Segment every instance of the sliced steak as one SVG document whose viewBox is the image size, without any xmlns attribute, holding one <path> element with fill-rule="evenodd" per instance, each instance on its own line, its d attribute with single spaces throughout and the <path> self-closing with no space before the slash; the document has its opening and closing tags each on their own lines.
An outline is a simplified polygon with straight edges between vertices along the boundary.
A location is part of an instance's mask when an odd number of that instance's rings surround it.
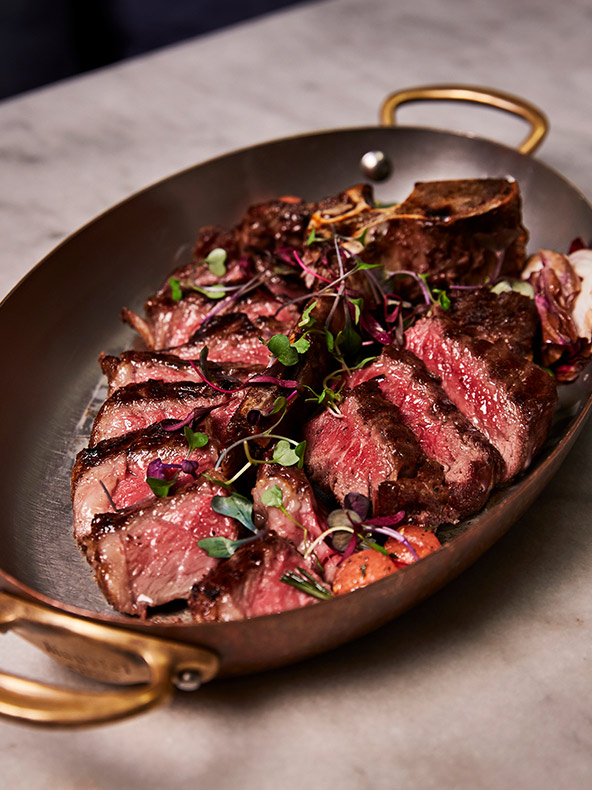
<svg viewBox="0 0 592 790">
<path fill-rule="evenodd" d="M 470 291 L 451 291 L 451 304 L 449 309 L 436 308 L 436 314 L 454 320 L 465 332 L 473 337 L 494 342 L 502 339 L 513 350 L 520 355 L 532 357 L 534 342 L 539 324 L 538 314 L 534 300 L 516 291 L 493 293 L 488 287 Z"/>
<path fill-rule="evenodd" d="M 147 469 L 150 462 L 157 458 L 168 464 L 178 464 L 187 459 L 198 463 L 194 474 L 198 474 L 214 465 L 218 455 L 219 443 L 212 437 L 205 447 L 188 451 L 187 442 L 182 431 L 172 432 L 165 430 L 161 424 L 155 424 L 146 429 L 103 441 L 94 447 L 83 450 L 78 454 L 72 473 L 72 497 L 74 516 L 74 535 L 79 542 L 89 531 L 94 514 L 112 511 L 113 505 L 120 510 L 154 496 L 146 481 Z M 177 470 L 178 487 L 189 484 L 194 477 Z M 200 424 L 200 430 L 207 434 L 211 433 L 206 424 Z"/>
<path fill-rule="evenodd" d="M 102 369 L 108 380 L 109 396 L 121 387 L 150 380 L 169 382 L 193 381 L 200 384 L 204 381 L 189 361 L 169 352 L 125 351 L 118 357 L 101 354 L 99 360 Z M 208 360 L 208 380 L 217 381 L 224 380 L 230 384 L 234 382 L 238 384 L 259 373 L 265 368 L 261 365 L 245 365 L 238 363 L 219 364 Z M 189 359 L 198 358 L 199 354 Z"/>
<path fill-rule="evenodd" d="M 198 359 L 205 345 L 208 349 L 208 360 L 221 363 L 240 363 L 259 366 L 265 366 L 269 363 L 271 356 L 266 345 L 261 340 L 262 330 L 254 325 L 244 313 L 240 312 L 214 316 L 195 332 L 187 343 L 167 350 L 184 359 Z"/>
<path fill-rule="evenodd" d="M 159 498 L 129 511 L 96 515 L 93 520 L 91 532 L 84 540 L 89 562 L 93 566 L 98 583 L 109 603 L 123 613 L 145 615 L 147 608 L 159 606 L 178 599 L 186 599 L 194 585 L 219 562 L 198 546 L 198 541 L 207 537 L 220 536 L 235 540 L 237 533 L 236 522 L 215 512 L 211 507 L 212 496 L 225 496 L 225 490 L 204 478 L 170 497 Z"/>
<path fill-rule="evenodd" d="M 229 419 L 240 400 L 240 395 L 230 395 L 219 393 L 206 384 L 194 384 L 189 382 L 171 383 L 150 380 L 142 383 L 128 385 L 119 389 L 105 401 L 94 422 L 90 443 L 91 447 L 104 440 L 142 429 L 165 419 L 183 420 L 193 409 L 204 406 L 221 406 L 213 411 L 212 418 L 216 435 L 223 436 Z"/>
<path fill-rule="evenodd" d="M 396 346 L 384 347 L 381 355 L 369 366 L 352 374 L 348 381 L 350 387 L 377 377 L 382 395 L 398 408 L 402 420 L 413 433 L 424 453 L 442 466 L 450 494 L 450 504 L 462 517 L 479 510 L 485 504 L 492 488 L 504 470 L 504 464 L 498 452 L 450 400 L 440 385 L 417 356 Z"/>
<path fill-rule="evenodd" d="M 282 537 L 288 539 L 302 555 L 311 543 L 320 536 L 327 527 L 325 514 L 315 497 L 312 487 L 303 471 L 295 467 L 285 467 L 278 464 L 271 463 L 259 466 L 256 485 L 252 492 L 256 524 L 261 527 L 266 526 Z M 311 557 L 311 562 L 305 562 L 308 568 L 312 561 L 312 568 L 317 568 L 316 557 L 324 568 L 325 578 L 330 581 L 335 569 L 335 563 L 332 558 L 339 559 L 339 555 L 322 540 L 316 547 Z M 282 504 L 285 512 L 276 507 L 264 505 L 261 500 L 262 493 L 277 485 L 282 493 Z"/>
<path fill-rule="evenodd" d="M 439 317 L 421 319 L 406 332 L 407 347 L 423 360 L 429 371 L 440 377 L 442 385 L 448 396 L 499 451 L 506 465 L 503 479 L 508 480 L 526 468 L 547 437 L 557 400 L 556 385 L 550 376 L 535 364 L 511 351 L 503 341 L 493 343 L 473 338 L 465 333 L 450 319 Z"/>
<path fill-rule="evenodd" d="M 226 622 L 277 613 L 317 603 L 316 599 L 281 581 L 281 576 L 302 566 L 302 558 L 290 541 L 271 532 L 264 538 L 242 547 L 229 559 L 220 564 L 196 585 L 189 599 L 190 611 L 197 622 Z M 308 570 L 317 580 L 316 573 Z"/>
<path fill-rule="evenodd" d="M 348 493 L 355 492 L 367 496 L 373 503 L 375 515 L 390 514 L 402 509 L 393 496 L 388 496 L 388 509 L 379 493 L 382 486 L 390 482 L 389 491 L 395 493 L 404 485 L 407 517 L 412 513 L 419 523 L 434 525 L 457 518 L 448 506 L 448 491 L 441 466 L 424 454 L 410 429 L 403 423 L 398 409 L 381 395 L 377 382 L 369 381 L 356 387 L 347 394 L 340 405 L 341 418 L 326 410 L 305 425 L 304 434 L 307 441 L 306 463 L 311 479 L 323 489 L 332 492 L 342 505 Z M 416 501 L 412 502 L 411 491 L 415 492 Z"/>
</svg>

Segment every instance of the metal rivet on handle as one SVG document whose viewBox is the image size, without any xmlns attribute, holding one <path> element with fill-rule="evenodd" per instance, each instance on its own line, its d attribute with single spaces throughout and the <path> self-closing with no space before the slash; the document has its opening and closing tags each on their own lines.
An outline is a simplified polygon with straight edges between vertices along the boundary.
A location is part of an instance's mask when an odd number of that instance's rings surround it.
<svg viewBox="0 0 592 790">
<path fill-rule="evenodd" d="M 381 181 L 386 179 L 392 173 L 392 165 L 388 157 L 381 151 L 369 151 L 363 155 L 360 161 L 360 166 L 363 174 L 367 177 L 375 181 Z"/>
<path fill-rule="evenodd" d="M 201 684 L 201 676 L 199 671 L 191 669 L 184 669 L 179 671 L 173 679 L 173 683 L 178 690 L 185 692 L 189 692 L 197 690 Z"/>
</svg>

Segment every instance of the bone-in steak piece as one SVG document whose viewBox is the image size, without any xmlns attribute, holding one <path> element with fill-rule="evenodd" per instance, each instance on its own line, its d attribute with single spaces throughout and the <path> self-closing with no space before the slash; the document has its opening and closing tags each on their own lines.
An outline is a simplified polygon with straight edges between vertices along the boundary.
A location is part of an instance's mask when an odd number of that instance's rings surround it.
<svg viewBox="0 0 592 790">
<path fill-rule="evenodd" d="M 128 385 L 119 389 L 105 401 L 94 422 L 90 443 L 91 447 L 104 440 L 145 428 L 152 424 L 167 419 L 184 420 L 195 407 L 219 406 L 211 414 L 216 435 L 223 436 L 227 424 L 233 411 L 240 400 L 241 394 L 229 395 L 218 392 L 205 383 L 201 384 L 187 382 L 171 383 L 150 380 L 142 383 Z"/>
<path fill-rule="evenodd" d="M 348 381 L 350 387 L 377 377 L 377 382 L 383 396 L 398 408 L 402 420 L 413 433 L 424 453 L 438 462 L 443 468 L 446 482 L 450 491 L 450 504 L 462 517 L 478 510 L 484 505 L 492 488 L 504 469 L 503 462 L 497 451 L 449 399 L 437 380 L 431 375 L 417 356 L 396 346 L 384 347 L 381 355 L 369 366 L 352 374 Z"/>
<path fill-rule="evenodd" d="M 190 451 L 182 430 L 174 432 L 166 431 L 159 422 L 146 429 L 103 441 L 94 447 L 85 449 L 78 454 L 72 473 L 72 497 L 74 516 L 74 535 L 79 542 L 89 531 L 92 519 L 97 513 L 105 513 L 113 510 L 112 502 L 119 510 L 153 497 L 152 491 L 146 480 L 148 464 L 157 457 L 166 464 L 180 464 L 184 459 L 197 463 L 196 475 L 213 466 L 218 456 L 218 443 L 212 436 L 204 447 Z M 177 485 L 181 487 L 190 483 L 194 477 L 177 469 Z M 206 421 L 198 427 L 201 432 L 212 434 Z M 171 469 L 171 476 L 176 473 Z"/>
<path fill-rule="evenodd" d="M 159 498 L 129 511 L 97 515 L 93 520 L 91 532 L 84 540 L 88 559 L 95 571 L 96 578 L 107 600 L 121 612 L 144 615 L 148 607 L 154 607 L 179 599 L 187 598 L 193 586 L 219 562 L 198 546 L 198 540 L 219 535 L 234 540 L 237 535 L 236 521 L 215 512 L 211 507 L 212 496 L 227 495 L 222 487 L 202 478 L 197 482 L 170 497 Z"/>
<path fill-rule="evenodd" d="M 302 559 L 291 542 L 271 532 L 264 538 L 242 547 L 230 558 L 210 572 L 194 589 L 189 599 L 190 611 L 197 622 L 225 622 L 281 612 L 317 603 L 316 599 L 281 581 L 281 576 L 303 565 Z M 308 568 L 309 573 L 318 581 L 318 576 Z"/>
<path fill-rule="evenodd" d="M 410 429 L 403 423 L 398 408 L 383 397 L 375 380 L 354 387 L 340 404 L 341 418 L 326 410 L 308 422 L 303 432 L 307 441 L 306 466 L 312 480 L 322 488 L 333 493 L 342 504 L 348 493 L 355 492 L 367 496 L 373 503 L 375 515 L 391 514 L 403 508 L 397 504 L 396 492 L 404 486 L 407 518 L 413 517 L 417 523 L 432 526 L 458 517 L 448 506 L 448 491 L 441 466 L 425 455 Z M 388 483 L 389 496 L 380 498 L 379 494 L 381 487 Z"/>
<path fill-rule="evenodd" d="M 548 374 L 530 361 L 511 351 L 502 340 L 493 344 L 483 340 L 475 339 L 466 334 L 450 319 L 439 317 L 421 319 L 406 332 L 406 347 L 422 359 L 429 371 L 438 376 L 447 395 L 499 451 L 506 465 L 504 480 L 510 479 L 527 467 L 547 437 L 557 400 L 556 384 Z"/>
</svg>

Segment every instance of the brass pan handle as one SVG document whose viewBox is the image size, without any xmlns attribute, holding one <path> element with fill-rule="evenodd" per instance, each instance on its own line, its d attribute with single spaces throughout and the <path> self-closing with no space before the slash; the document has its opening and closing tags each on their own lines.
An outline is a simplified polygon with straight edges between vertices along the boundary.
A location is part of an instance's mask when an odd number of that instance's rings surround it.
<svg viewBox="0 0 592 790">
<path fill-rule="evenodd" d="M 0 715 L 23 722 L 44 725 L 77 726 L 104 723 L 123 718 L 149 709 L 168 700 L 175 688 L 192 689 L 217 674 L 218 660 L 214 653 L 203 648 L 163 639 L 77 617 L 18 597 L 10 593 L 0 591 L 0 631 L 13 630 L 71 669 L 104 682 L 129 685 L 125 688 L 102 691 L 82 691 L 54 686 L 0 672 Z"/>
<path fill-rule="evenodd" d="M 384 101 L 380 110 L 380 123 L 384 125 L 395 125 L 395 111 L 401 104 L 432 100 L 465 101 L 487 105 L 521 117 L 529 123 L 531 128 L 527 136 L 518 147 L 518 151 L 525 154 L 533 153 L 541 144 L 548 131 L 549 125 L 545 114 L 534 105 L 517 96 L 494 89 L 471 86 L 453 85 L 429 85 L 405 89 L 390 94 Z"/>
</svg>

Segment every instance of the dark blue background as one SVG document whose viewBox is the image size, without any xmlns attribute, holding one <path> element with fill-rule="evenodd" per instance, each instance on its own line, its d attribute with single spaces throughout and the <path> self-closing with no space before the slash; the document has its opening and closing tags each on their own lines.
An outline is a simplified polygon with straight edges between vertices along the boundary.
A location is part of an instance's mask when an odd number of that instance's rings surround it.
<svg viewBox="0 0 592 790">
<path fill-rule="evenodd" d="M 304 0 L 0 0 L 0 99 L 82 72 L 178 41 L 201 34 L 281 8 L 299 3 Z"/>
</svg>

